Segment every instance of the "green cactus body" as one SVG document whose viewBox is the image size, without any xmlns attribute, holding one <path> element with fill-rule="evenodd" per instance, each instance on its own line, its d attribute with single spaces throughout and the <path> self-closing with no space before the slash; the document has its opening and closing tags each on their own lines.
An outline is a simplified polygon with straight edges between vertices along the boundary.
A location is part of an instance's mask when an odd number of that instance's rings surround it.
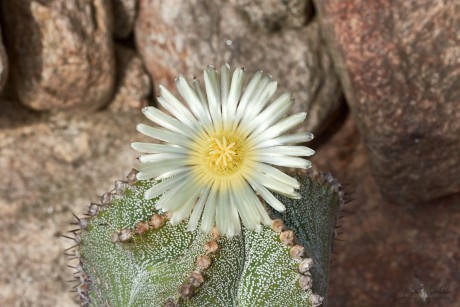
<svg viewBox="0 0 460 307">
<path fill-rule="evenodd" d="M 300 178 L 302 200 L 282 199 L 289 210 L 277 217 L 283 219 L 286 226 L 294 231 L 284 231 L 281 220 L 275 220 L 272 228 L 264 227 L 257 231 L 243 229 L 242 235 L 232 238 L 221 237 L 216 233 L 205 235 L 199 231 L 187 232 L 186 223 L 171 226 L 166 215 L 154 210 L 156 199 L 145 200 L 143 194 L 155 182 L 151 181 L 132 182 L 128 185 L 120 181 L 114 191 L 104 195 L 101 205 L 90 207 L 89 219 L 80 219 L 81 233 L 76 235 L 77 246 L 76 253 L 81 260 L 77 269 L 81 284 L 78 289 L 83 306 L 317 306 L 326 294 L 329 254 L 333 237 L 332 231 L 340 208 L 340 193 L 332 184 L 308 177 Z M 301 245 L 296 245 L 293 232 Z"/>
</svg>

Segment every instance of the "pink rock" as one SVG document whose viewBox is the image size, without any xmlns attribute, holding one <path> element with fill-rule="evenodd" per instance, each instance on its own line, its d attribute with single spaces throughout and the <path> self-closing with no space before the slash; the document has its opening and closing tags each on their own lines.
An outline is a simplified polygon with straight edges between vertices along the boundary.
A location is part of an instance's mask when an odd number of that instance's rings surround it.
<svg viewBox="0 0 460 307">
<path fill-rule="evenodd" d="M 316 5 L 326 39 L 331 47 L 352 112 L 364 138 L 375 177 L 383 194 L 389 199 L 398 203 L 418 203 L 460 192 L 460 110 L 459 106 L 460 88 L 460 3 L 428 0 L 412 1 L 399 0 L 390 2 L 381 0 L 371 1 L 317 0 Z"/>
</svg>

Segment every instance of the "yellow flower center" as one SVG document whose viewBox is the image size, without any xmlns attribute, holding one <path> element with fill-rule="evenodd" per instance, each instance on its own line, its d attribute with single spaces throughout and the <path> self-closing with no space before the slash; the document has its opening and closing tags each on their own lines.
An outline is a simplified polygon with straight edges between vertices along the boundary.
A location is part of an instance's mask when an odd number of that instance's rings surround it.
<svg viewBox="0 0 460 307">
<path fill-rule="evenodd" d="M 219 133 L 208 140 L 209 142 L 208 149 L 205 155 L 206 164 L 208 168 L 213 174 L 221 176 L 229 175 L 234 173 L 241 168 L 243 163 L 245 154 L 244 145 L 245 142 L 240 139 L 235 135 L 227 133 Z"/>
</svg>

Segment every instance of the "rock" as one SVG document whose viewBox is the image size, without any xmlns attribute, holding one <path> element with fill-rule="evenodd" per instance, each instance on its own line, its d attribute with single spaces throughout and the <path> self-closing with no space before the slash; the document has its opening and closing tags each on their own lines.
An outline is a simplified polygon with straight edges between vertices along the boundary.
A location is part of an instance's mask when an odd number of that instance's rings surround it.
<svg viewBox="0 0 460 307">
<path fill-rule="evenodd" d="M 133 30 L 135 19 L 137 14 L 138 0 L 112 0 L 113 11 L 114 17 L 114 36 L 119 39 L 124 39 L 130 36 Z"/>
<path fill-rule="evenodd" d="M 129 145 L 133 140 L 146 141 L 135 129 L 137 123 L 145 120 L 143 114 L 118 113 L 107 111 L 89 113 L 73 112 L 55 112 L 51 115 L 41 112 L 32 112 L 19 104 L 0 100 L 2 108 L 15 109 L 9 127 L 3 127 L 4 113 L 0 110 L 0 168 L 5 176 L 0 176 L 0 250 L 2 257 L 0 283 L 0 306 L 80 306 L 72 301 L 73 295 L 68 293 L 69 289 L 74 286 L 65 281 L 72 278 L 74 270 L 66 268 L 65 264 L 76 265 L 68 262 L 62 251 L 76 243 L 58 236 L 62 234 L 73 237 L 72 233 L 66 232 L 79 227 L 68 224 L 73 221 L 72 212 L 81 217 L 91 202 L 100 202 L 98 196 L 113 189 L 115 180 L 124 179 L 131 169 L 137 167 L 136 158 L 137 154 Z M 16 122 L 18 118 L 23 118 L 20 123 Z"/>
<path fill-rule="evenodd" d="M 283 28 L 275 32 L 262 29 L 251 22 L 241 5 L 218 1 L 194 2 L 182 0 L 174 1 L 154 1 L 140 0 L 139 5 L 139 12 L 135 28 L 136 44 L 155 85 L 162 84 L 171 89 L 174 89 L 174 77 L 181 74 L 191 79 L 195 74 L 202 81 L 202 73 L 209 63 L 218 67 L 227 62 L 234 68 L 241 66 L 246 68 L 250 75 L 261 69 L 270 74 L 278 81 L 278 94 L 290 91 L 297 101 L 292 111 L 294 113 L 308 110 L 310 106 L 317 105 L 322 107 L 315 109 L 318 114 L 310 113 L 307 122 L 317 122 L 316 126 L 310 128 L 315 132 L 320 130 L 322 121 L 316 119 L 325 115 L 317 110 L 329 109 L 328 114 L 339 109 L 341 102 L 341 93 L 340 86 L 327 50 L 320 39 L 317 20 L 313 20 L 309 23 L 295 29 Z M 272 11 L 270 7 L 265 7 L 262 2 L 257 2 L 259 9 Z M 253 8 L 256 4 L 249 4 L 248 8 Z M 242 1 L 233 1 L 233 3 L 242 3 Z"/>
<path fill-rule="evenodd" d="M 349 1 L 317 0 L 316 5 L 327 42 L 333 51 L 338 70 L 345 88 L 345 93 L 368 150 L 373 172 L 382 192 L 387 199 L 400 204 L 425 202 L 451 194 L 460 192 L 460 109 L 457 104 L 460 94 L 460 37 L 458 31 L 460 27 L 460 3 L 437 1 L 377 1 L 371 5 L 366 1 Z"/>
<path fill-rule="evenodd" d="M 3 43 L 1 28 L 0 29 L 0 93 L 6 83 L 8 74 L 8 60 L 6 52 Z"/>
<path fill-rule="evenodd" d="M 144 107 L 148 105 L 148 99 L 152 93 L 152 88 L 149 76 L 145 70 L 142 61 L 135 51 L 117 44 L 115 48 L 116 53 L 117 67 L 117 84 L 114 98 L 109 105 L 109 109 L 118 112 L 135 111 L 139 111 Z"/>
<path fill-rule="evenodd" d="M 61 1 L 57 0 L 47 1 L 24 0 L 22 1 L 6 0 L 2 4 L 7 49 L 12 59 L 12 72 L 18 97 L 23 104 L 36 110 L 41 110 L 79 108 L 86 110 L 95 110 L 106 104 L 112 96 L 115 77 L 115 64 L 112 46 L 112 25 L 110 4 L 109 0 L 75 0 Z"/>
<path fill-rule="evenodd" d="M 350 198 L 349 192 L 355 200 L 344 205 L 342 212 L 343 218 L 339 219 L 335 234 L 337 239 L 333 245 L 334 255 L 330 273 L 328 292 L 329 306 L 398 306 L 415 307 L 424 306 L 420 293 L 423 286 L 428 294 L 425 304 L 430 302 L 437 306 L 455 306 L 460 300 L 460 292 L 455 290 L 458 284 L 458 269 L 460 265 L 460 251 L 458 247 L 460 211 L 457 206 L 460 202 L 460 194 L 436 201 L 436 205 L 414 207 L 412 211 L 405 206 L 399 206 L 383 199 L 370 170 L 367 152 L 352 117 L 349 116 L 340 130 L 325 142 L 311 159 L 313 164 L 322 170 L 329 170 L 341 183 L 347 183 L 345 190 L 345 198 Z M 359 269 L 355 266 L 359 258 Z M 437 292 L 431 289 L 444 289 Z"/>
<path fill-rule="evenodd" d="M 245 0 L 229 0 L 232 4 L 241 9 L 247 14 L 251 22 L 262 29 L 269 31 L 276 31 L 286 27 L 295 28 L 300 28 L 306 24 L 313 15 L 313 7 L 310 0 L 257 0 L 253 1 Z"/>
</svg>

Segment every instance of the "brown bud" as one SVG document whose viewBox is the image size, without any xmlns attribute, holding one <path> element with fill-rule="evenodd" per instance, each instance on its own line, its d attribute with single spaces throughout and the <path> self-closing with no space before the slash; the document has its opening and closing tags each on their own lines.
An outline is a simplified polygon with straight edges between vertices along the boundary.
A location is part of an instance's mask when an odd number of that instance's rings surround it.
<svg viewBox="0 0 460 307">
<path fill-rule="evenodd" d="M 198 287 L 202 285 L 204 281 L 204 277 L 201 272 L 197 271 L 192 272 L 192 273 L 189 278 L 189 282 L 195 287 Z"/>
<path fill-rule="evenodd" d="M 80 244 L 81 242 L 81 236 L 79 234 L 75 234 L 74 240 L 76 244 Z"/>
<path fill-rule="evenodd" d="M 190 299 L 193 295 L 194 289 L 192 285 L 187 283 L 186 283 L 182 285 L 181 286 L 179 289 L 179 293 L 182 299 Z"/>
<path fill-rule="evenodd" d="M 286 230 L 288 231 L 283 231 L 280 235 L 280 239 L 281 243 L 287 246 L 291 246 L 294 245 L 295 236 L 293 231 L 291 230 Z"/>
<path fill-rule="evenodd" d="M 302 275 L 299 280 L 299 284 L 301 289 L 306 290 L 304 291 L 311 289 L 312 285 L 313 285 L 313 281 L 311 277 L 312 276 L 306 275 Z"/>
<path fill-rule="evenodd" d="M 290 250 L 290 254 L 293 259 L 296 259 L 301 260 L 301 259 L 304 254 L 304 250 L 306 249 L 302 246 L 298 245 L 294 245 Z"/>
<path fill-rule="evenodd" d="M 306 258 L 302 260 L 299 265 L 299 272 L 303 274 L 308 273 L 310 269 L 313 265 L 313 259 L 309 258 Z"/>
<path fill-rule="evenodd" d="M 86 229 L 88 225 L 89 222 L 87 218 L 80 218 L 79 223 L 81 229 Z"/>
<path fill-rule="evenodd" d="M 84 284 L 89 284 L 87 283 L 91 282 L 91 278 L 88 274 L 84 273 L 82 273 L 79 277 L 81 283 Z"/>
<path fill-rule="evenodd" d="M 285 226 L 284 221 L 280 219 L 274 219 L 276 220 L 272 220 L 272 222 L 271 226 L 272 230 L 278 233 L 280 233 L 284 230 Z"/>
<path fill-rule="evenodd" d="M 119 238 L 120 242 L 126 242 L 131 240 L 132 236 L 131 231 L 128 229 L 122 229 L 119 233 Z"/>
<path fill-rule="evenodd" d="M 83 264 L 81 258 L 78 264 L 77 263 L 76 269 L 79 273 L 83 273 Z"/>
<path fill-rule="evenodd" d="M 212 240 L 208 242 L 207 242 L 204 247 L 206 255 L 213 254 L 217 251 L 219 247 L 217 241 L 213 240 Z"/>
<path fill-rule="evenodd" d="M 144 222 L 140 222 L 136 224 L 135 229 L 135 233 L 141 235 L 145 233 L 149 230 L 149 226 L 148 223 Z"/>
<path fill-rule="evenodd" d="M 212 262 L 211 258 L 207 255 L 202 255 L 197 258 L 196 264 L 199 270 L 205 270 L 209 268 L 211 266 Z"/>
<path fill-rule="evenodd" d="M 96 216 L 99 212 L 99 204 L 93 203 L 91 203 L 88 210 L 88 214 L 91 216 Z"/>
<path fill-rule="evenodd" d="M 119 242 L 119 233 L 117 232 L 115 232 L 111 234 L 110 239 L 111 237 L 111 242 L 115 243 Z"/>
<path fill-rule="evenodd" d="M 101 197 L 101 201 L 102 205 L 109 205 L 112 201 L 112 194 L 109 192 L 104 193 Z"/>
<path fill-rule="evenodd" d="M 79 287 L 79 291 L 81 292 L 85 292 L 89 291 L 89 285 L 87 284 L 81 284 Z"/>
<path fill-rule="evenodd" d="M 155 214 L 150 218 L 149 225 L 154 229 L 158 229 L 163 226 L 165 222 L 165 218 L 163 215 L 159 214 Z"/>
<path fill-rule="evenodd" d="M 138 171 L 134 169 L 133 168 L 127 176 L 127 180 L 129 185 L 134 185 L 137 181 L 136 174 L 137 176 Z"/>
<path fill-rule="evenodd" d="M 125 189 L 126 191 L 127 185 L 128 183 L 126 181 L 118 180 L 116 181 L 115 182 L 115 194 L 120 196 L 124 195 Z"/>
<path fill-rule="evenodd" d="M 313 307 L 315 307 L 320 306 L 323 302 L 324 299 L 320 295 L 312 293 L 309 298 L 309 300 Z"/>
</svg>

